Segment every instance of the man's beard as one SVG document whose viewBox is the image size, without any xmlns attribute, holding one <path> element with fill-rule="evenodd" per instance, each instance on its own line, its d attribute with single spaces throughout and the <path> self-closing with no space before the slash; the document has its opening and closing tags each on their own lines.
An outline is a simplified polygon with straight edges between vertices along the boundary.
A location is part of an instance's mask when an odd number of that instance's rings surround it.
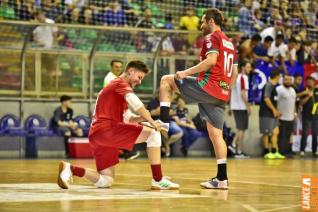
<svg viewBox="0 0 318 212">
<path fill-rule="evenodd" d="M 285 84 L 284 82 L 284 86 L 287 88 L 291 87 L 293 85 L 289 84 Z"/>
</svg>

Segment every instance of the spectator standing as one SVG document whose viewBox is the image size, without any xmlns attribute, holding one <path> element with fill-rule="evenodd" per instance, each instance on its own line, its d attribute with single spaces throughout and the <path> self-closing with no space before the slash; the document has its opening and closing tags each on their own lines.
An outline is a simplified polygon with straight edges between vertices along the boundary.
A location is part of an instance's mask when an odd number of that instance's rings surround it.
<svg viewBox="0 0 318 212">
<path fill-rule="evenodd" d="M 282 34 L 278 34 L 276 37 L 275 41 L 272 44 L 268 51 L 268 54 L 271 58 L 271 62 L 274 64 L 277 60 L 279 63 L 279 65 L 284 72 L 287 73 L 287 69 L 285 65 L 285 59 L 287 56 L 287 52 L 288 48 L 286 44 L 284 44 L 284 35 Z"/>
<path fill-rule="evenodd" d="M 259 116 L 260 118 L 260 132 L 262 135 L 262 140 L 264 147 L 264 154 L 265 152 L 264 159 L 284 159 L 285 157 L 278 152 L 277 138 L 279 133 L 278 119 L 281 115 L 280 111 L 277 108 L 277 93 L 275 87 L 278 83 L 280 78 L 280 71 L 276 69 L 270 72 L 270 79 L 265 86 L 263 92 L 262 100 L 260 104 Z"/>
<path fill-rule="evenodd" d="M 315 88 L 315 79 L 310 76 L 306 78 L 306 84 L 307 94 L 302 99 L 301 97 L 300 103 L 303 107 L 302 116 L 302 136 L 301 141 L 300 156 L 304 156 L 305 152 L 305 148 L 307 143 L 307 138 L 309 129 L 311 129 L 312 137 L 312 152 L 314 157 L 318 156 L 317 151 L 317 147 L 318 125 L 318 111 L 316 107 L 313 106 L 318 103 L 318 88 Z"/>
<path fill-rule="evenodd" d="M 253 57 L 257 60 L 261 60 L 265 62 L 271 62 L 271 58 L 268 55 L 268 50 L 271 46 L 274 40 L 271 36 L 266 36 L 263 43 L 253 48 Z"/>
<path fill-rule="evenodd" d="M 147 28 L 152 29 L 150 28 L 155 28 L 155 24 L 153 23 L 151 10 L 148 8 L 147 8 L 144 10 L 143 17 L 140 18 L 137 22 L 135 26 L 135 27 L 142 28 Z"/>
<path fill-rule="evenodd" d="M 251 39 L 248 39 L 243 42 L 239 48 L 239 57 L 240 61 L 247 60 L 252 60 L 254 59 L 253 54 L 253 49 L 260 44 L 261 40 L 261 36 L 258 34 L 254 34 Z"/>
<path fill-rule="evenodd" d="M 252 37 L 253 33 L 254 23 L 251 9 L 252 7 L 252 0 L 245 0 L 244 3 L 244 4 L 240 9 L 238 15 L 238 23 L 239 31 L 243 32 L 247 37 Z"/>
<path fill-rule="evenodd" d="M 52 26 L 41 26 L 43 25 L 36 27 L 34 31 L 33 32 L 33 37 L 38 46 L 41 47 L 48 49 L 52 48 L 54 41 L 55 38 L 57 34 L 58 29 L 56 27 Z M 45 24 L 43 23 L 50 24 L 54 24 L 54 21 L 50 19 L 46 18 L 45 14 L 41 11 L 37 11 L 34 15 L 37 21 L 40 23 Z"/>
<path fill-rule="evenodd" d="M 292 148 L 291 150 L 292 144 L 290 143 L 291 139 L 291 136 L 294 129 L 294 122 L 297 115 L 296 110 L 296 93 L 292 86 L 293 77 L 289 74 L 285 74 L 283 80 L 283 85 L 278 86 L 276 89 L 277 93 L 277 107 L 279 111 L 283 114 L 279 117 L 279 137 L 278 142 L 279 152 L 284 155 L 292 155 Z"/>
<path fill-rule="evenodd" d="M 174 117 L 173 117 L 178 125 L 181 127 L 183 132 L 182 143 L 181 151 L 184 156 L 188 156 L 188 150 L 190 147 L 197 139 L 198 138 L 202 136 L 202 133 L 196 129 L 196 127 L 191 119 L 190 120 L 188 108 L 185 107 L 185 102 L 183 98 L 179 96 L 178 96 L 176 100 L 177 102 L 177 106 Z"/>
<path fill-rule="evenodd" d="M 186 14 L 180 18 L 180 22 L 179 26 L 181 29 L 183 28 L 187 30 L 196 31 L 198 30 L 199 26 L 200 19 L 195 14 L 194 6 L 190 5 L 186 7 Z M 196 35 L 191 35 L 191 33 L 188 37 L 188 42 L 191 44 L 195 41 L 196 37 Z"/>
<path fill-rule="evenodd" d="M 104 87 L 106 87 L 110 82 L 111 81 L 116 78 L 122 73 L 123 67 L 123 62 L 119 60 L 112 60 L 110 66 L 111 64 L 111 70 L 106 76 L 104 79 Z"/>
<path fill-rule="evenodd" d="M 83 132 L 81 128 L 79 128 L 77 123 L 73 121 L 73 115 L 74 113 L 72 108 L 71 107 L 72 99 L 70 96 L 64 95 L 60 97 L 60 101 L 61 105 L 57 108 L 55 109 L 53 117 L 53 130 L 60 135 L 64 136 L 65 137 L 64 142 L 65 145 L 66 155 L 68 155 L 68 138 L 72 136 L 76 136 L 81 137 L 83 136 Z"/>
<path fill-rule="evenodd" d="M 248 120 L 251 113 L 251 109 L 250 105 L 248 101 L 248 89 L 249 91 L 248 75 L 252 70 L 252 63 L 244 60 L 241 64 L 240 72 L 237 77 L 236 81 L 232 89 L 230 104 L 230 108 L 233 113 L 237 129 L 235 137 L 232 143 L 228 148 L 233 153 L 235 158 L 244 158 L 249 157 L 243 153 L 243 144 L 245 132 L 248 128 Z"/>
</svg>

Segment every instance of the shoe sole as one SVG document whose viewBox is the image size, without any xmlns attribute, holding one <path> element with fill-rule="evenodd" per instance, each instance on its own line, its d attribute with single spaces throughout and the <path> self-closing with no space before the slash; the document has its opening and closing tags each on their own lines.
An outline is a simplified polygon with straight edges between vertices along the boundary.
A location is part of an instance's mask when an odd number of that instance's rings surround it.
<svg viewBox="0 0 318 212">
<path fill-rule="evenodd" d="M 164 189 L 153 186 L 152 185 L 151 190 L 179 190 L 179 188 L 172 188 Z"/>
<path fill-rule="evenodd" d="M 227 188 L 209 188 L 202 185 L 200 185 L 201 188 L 208 189 L 222 190 L 228 190 L 228 186 Z"/>
<path fill-rule="evenodd" d="M 127 161 L 136 159 L 137 158 L 140 156 L 140 153 L 137 153 L 137 154 L 130 157 L 126 159 Z"/>
<path fill-rule="evenodd" d="M 68 189 L 68 185 L 66 184 L 65 183 L 61 178 L 61 174 L 62 172 L 65 168 L 65 164 L 64 162 L 60 162 L 59 165 L 59 170 L 58 174 L 57 183 L 58 184 L 60 188 L 64 189 Z"/>
</svg>

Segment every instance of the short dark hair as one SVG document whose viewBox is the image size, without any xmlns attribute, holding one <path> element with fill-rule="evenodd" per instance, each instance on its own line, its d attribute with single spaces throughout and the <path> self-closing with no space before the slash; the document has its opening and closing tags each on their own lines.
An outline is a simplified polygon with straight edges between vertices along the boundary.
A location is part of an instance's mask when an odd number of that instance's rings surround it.
<svg viewBox="0 0 318 212">
<path fill-rule="evenodd" d="M 240 68 L 244 67 L 248 64 L 252 64 L 251 65 L 253 68 L 254 66 L 253 62 L 249 60 L 243 59 L 244 60 L 240 61 L 239 66 Z"/>
<path fill-rule="evenodd" d="M 125 69 L 125 73 L 128 69 L 133 68 L 134 68 L 147 74 L 149 73 L 149 70 L 144 62 L 137 60 L 132 60 L 134 61 L 130 61 L 127 65 Z"/>
<path fill-rule="evenodd" d="M 205 16 L 206 14 L 205 18 L 207 22 L 212 18 L 216 24 L 216 25 L 221 26 L 222 26 L 224 20 L 223 13 L 219 10 L 216 8 L 210 8 L 204 11 Z"/>
<path fill-rule="evenodd" d="M 306 81 L 311 80 L 315 81 L 315 78 L 311 76 L 308 76 L 306 79 Z"/>
<path fill-rule="evenodd" d="M 118 63 L 122 63 L 123 65 L 123 62 L 121 60 L 115 59 L 111 61 L 111 66 L 115 65 L 113 64 L 117 62 Z"/>
<path fill-rule="evenodd" d="M 301 77 L 303 78 L 303 75 L 298 73 L 299 74 L 294 74 L 294 78 Z"/>
<path fill-rule="evenodd" d="M 284 39 L 284 35 L 279 33 L 279 34 L 276 35 L 276 40 L 279 39 L 285 40 Z"/>
<path fill-rule="evenodd" d="M 275 69 L 271 71 L 270 74 L 270 78 L 273 79 L 280 75 L 280 70 L 279 69 Z"/>
<path fill-rule="evenodd" d="M 295 37 L 291 37 L 288 41 L 288 43 L 298 43 L 298 42 Z"/>
<path fill-rule="evenodd" d="M 283 77 L 287 76 L 292 77 L 294 76 L 289 73 L 284 73 L 283 76 Z"/>
<path fill-rule="evenodd" d="M 264 40 L 264 42 L 273 42 L 275 40 L 271 37 L 273 36 L 266 36 Z"/>
<path fill-rule="evenodd" d="M 36 9 L 33 13 L 34 18 L 35 17 L 39 15 L 44 15 L 45 16 L 46 15 L 44 11 L 40 9 Z"/>
<path fill-rule="evenodd" d="M 254 41 L 261 41 L 262 39 L 262 37 L 258 34 L 256 34 L 252 36 L 251 40 Z"/>
<path fill-rule="evenodd" d="M 72 97 L 67 95 L 62 95 L 60 98 L 60 102 L 63 103 L 64 102 L 72 99 Z"/>
</svg>

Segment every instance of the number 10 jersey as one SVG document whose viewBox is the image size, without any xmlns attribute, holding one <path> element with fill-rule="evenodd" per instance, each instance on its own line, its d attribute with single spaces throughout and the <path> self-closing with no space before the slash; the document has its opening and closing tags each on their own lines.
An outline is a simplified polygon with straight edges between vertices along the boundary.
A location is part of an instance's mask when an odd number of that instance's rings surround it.
<svg viewBox="0 0 318 212">
<path fill-rule="evenodd" d="M 210 95 L 218 99 L 228 102 L 230 97 L 230 92 L 231 78 L 234 65 L 238 64 L 236 50 L 233 44 L 228 37 L 224 35 L 222 31 L 215 31 L 205 37 L 200 57 L 201 61 L 205 60 L 208 54 L 213 53 L 217 53 L 217 63 L 208 70 L 201 72 L 197 79 L 198 83 L 202 89 Z"/>
</svg>

